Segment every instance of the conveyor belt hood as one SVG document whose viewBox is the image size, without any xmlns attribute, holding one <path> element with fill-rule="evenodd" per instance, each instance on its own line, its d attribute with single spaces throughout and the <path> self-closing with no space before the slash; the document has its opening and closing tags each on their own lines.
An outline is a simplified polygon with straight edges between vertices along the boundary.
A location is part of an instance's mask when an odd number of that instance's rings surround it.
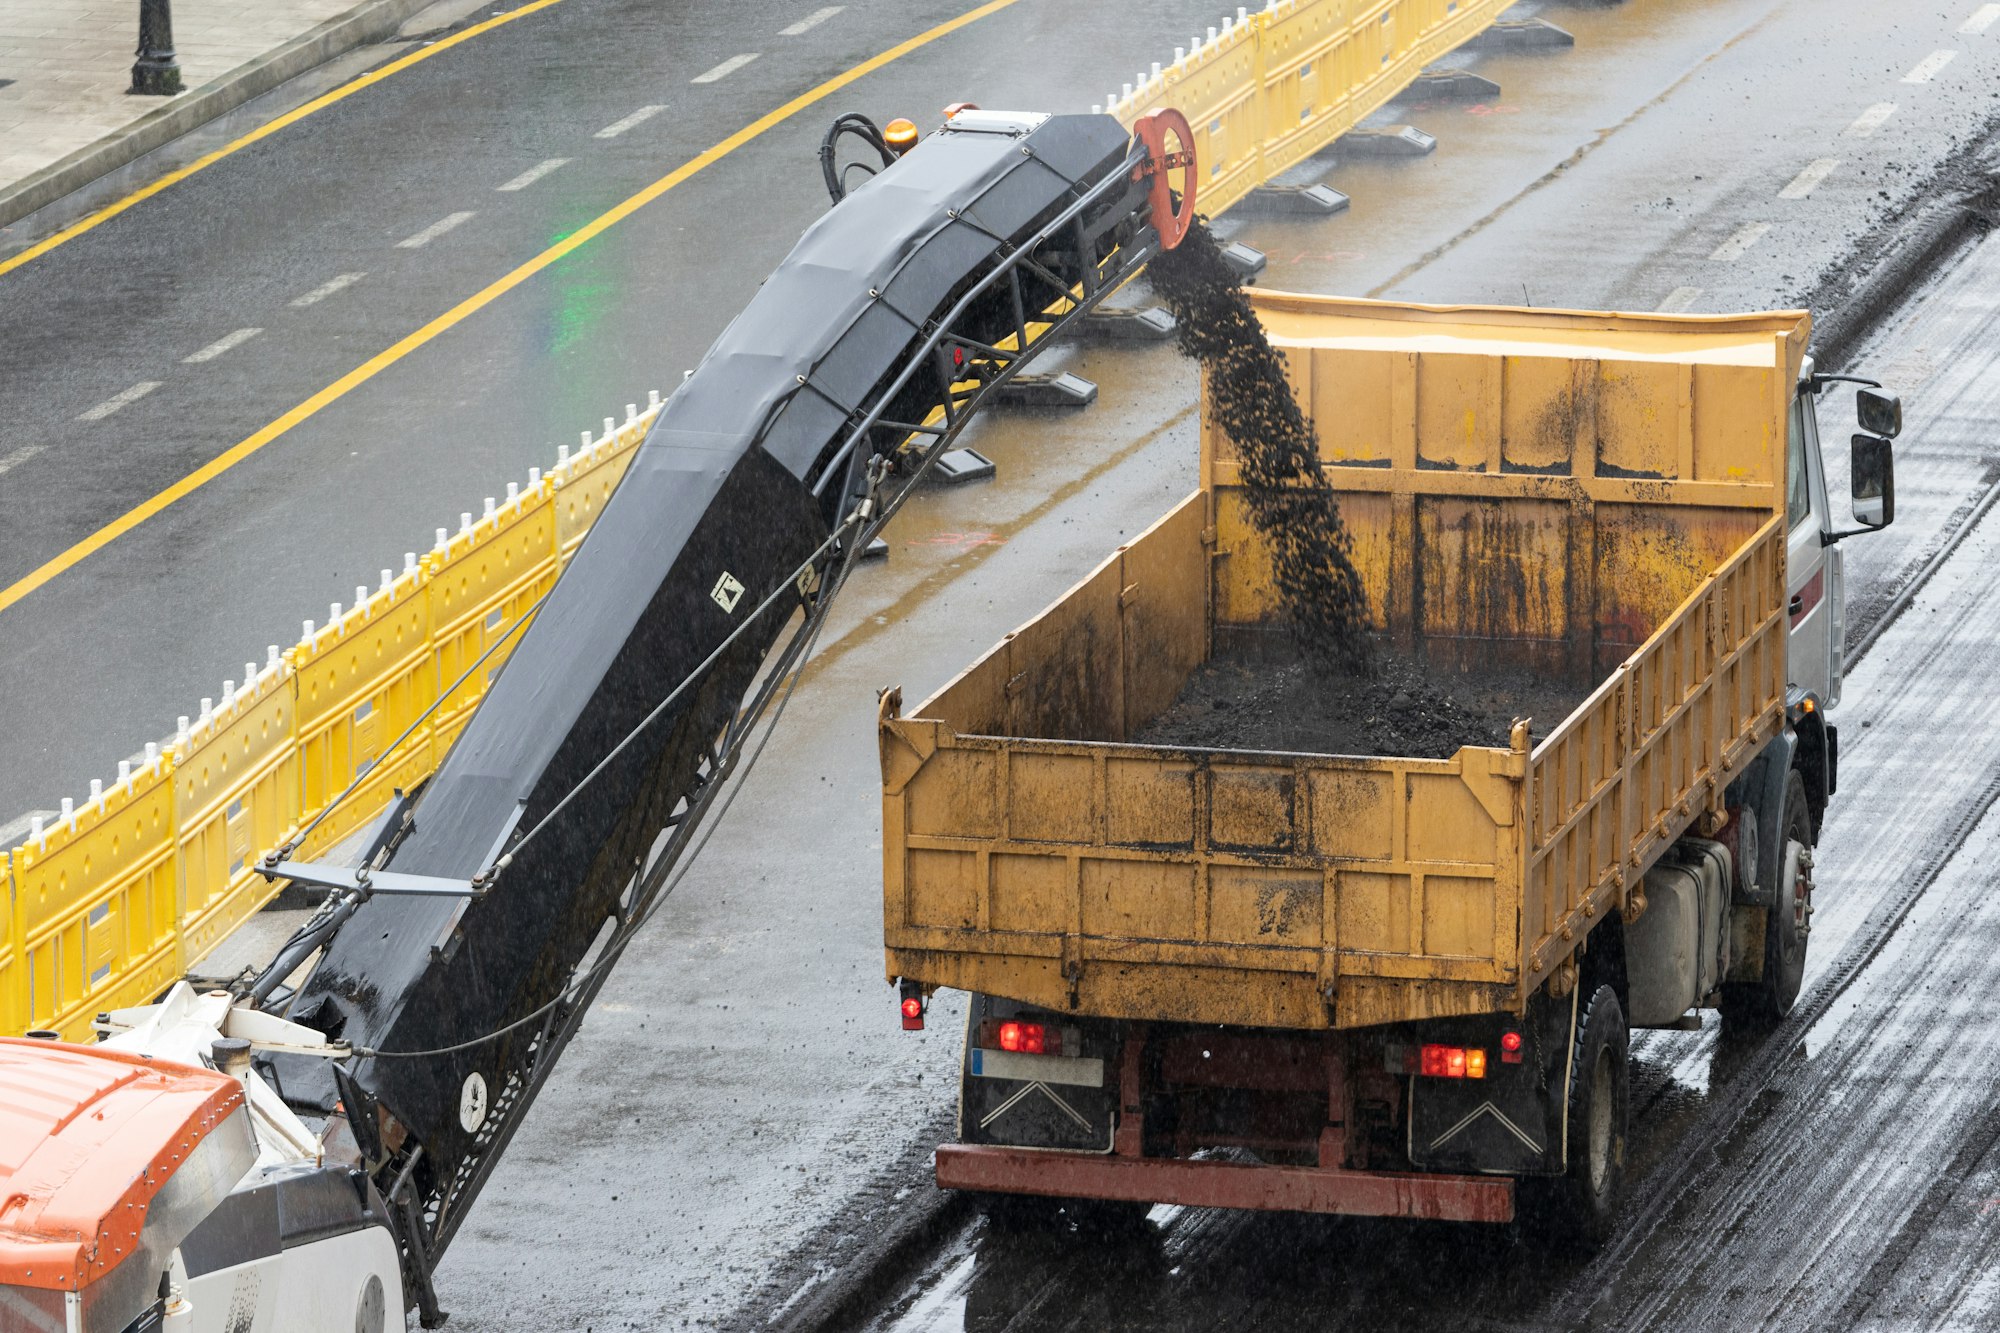
<svg viewBox="0 0 2000 1333">
<path fill-rule="evenodd" d="M 666 404 L 610 502 L 413 809 L 413 826 L 393 852 L 393 870 L 463 880 L 481 870 L 552 808 L 824 542 L 844 497 L 813 490 L 854 416 L 880 394 L 933 322 L 1014 239 L 1125 161 L 1126 131 L 1106 116 L 1046 117 L 1030 128 L 939 131 L 817 221 Z M 359 1047 L 406 1052 L 455 1044 L 490 1033 L 554 998 L 614 910 L 638 863 L 696 780 L 711 743 L 738 705 L 798 599 L 790 593 L 540 835 L 528 843 L 484 900 L 374 897 L 343 926 L 303 985 L 291 1014 Z M 483 1123 L 461 1104 L 476 1073 L 501 1111 L 534 1030 L 442 1059 L 357 1061 L 355 1076 L 441 1164 L 465 1158 Z M 287 1099 L 331 1111 L 337 1094 L 323 1061 L 280 1061 Z"/>
</svg>

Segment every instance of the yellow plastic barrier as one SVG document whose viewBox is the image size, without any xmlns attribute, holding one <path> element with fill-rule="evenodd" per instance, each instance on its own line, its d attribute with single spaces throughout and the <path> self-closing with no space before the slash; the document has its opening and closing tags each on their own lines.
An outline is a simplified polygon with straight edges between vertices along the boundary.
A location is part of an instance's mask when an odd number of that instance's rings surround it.
<svg viewBox="0 0 2000 1333">
<path fill-rule="evenodd" d="M 580 453 L 572 458 L 566 448 L 560 452 L 554 476 L 557 486 L 557 541 L 560 565 L 566 566 L 623 475 L 637 441 L 634 431 L 644 432 L 638 423 L 649 423 L 659 404 L 656 399 L 644 414 L 636 414 L 633 405 L 628 405 L 627 426 L 615 427 L 611 418 L 604 419 L 605 435 L 595 442 L 584 431 Z"/>
<path fill-rule="evenodd" d="M 297 700 L 296 737 L 304 810 L 319 812 L 357 779 L 361 785 L 316 828 L 302 851 L 305 856 L 319 855 L 378 814 L 397 787 L 410 787 L 435 767 L 431 718 L 385 759 L 385 749 L 434 703 L 439 685 L 429 585 L 421 567 L 389 580 L 376 594 L 331 617 L 324 629 L 313 626 L 291 655 Z"/>
<path fill-rule="evenodd" d="M 513 634 L 427 718 L 426 709 L 535 605 L 595 521 L 660 407 L 657 393 L 643 413 L 629 406 L 622 426 L 607 417 L 601 438 L 586 432 L 578 454 L 563 450 L 549 475 L 532 469 L 527 483 L 440 533 L 434 549 L 345 606 L 334 606 L 326 623 L 306 622 L 304 636 L 289 652 L 271 648 L 261 668 L 252 663 L 163 744 L 153 745 L 109 787 L 33 826 L 26 841 L 0 854 L 0 1033 L 50 1028 L 71 1039 L 87 1039 L 96 1013 L 149 1001 L 267 902 L 275 890 L 253 871 L 257 857 L 304 827 L 353 783 L 355 789 L 315 828 L 302 853 L 318 856 L 379 816 L 396 789 L 408 789 L 432 773 L 519 638 Z"/>
<path fill-rule="evenodd" d="M 13 1012 L 27 1017 L 24 1027 L 49 1028 L 77 1036 L 97 1012 L 160 991 L 179 975 L 178 868 L 171 833 L 172 791 L 169 759 L 158 753 L 106 790 L 93 783 L 93 795 L 79 808 L 67 808 L 55 827 L 15 849 L 10 858 L 17 964 Z"/>
<path fill-rule="evenodd" d="M 505 635 L 509 636 L 478 669 L 450 693 L 432 719 L 440 757 L 459 733 L 520 638 L 509 632 L 553 583 L 559 568 L 554 506 L 550 501 L 552 486 L 542 486 L 531 495 L 513 498 L 452 537 L 442 550 L 434 554 L 429 593 L 440 690 L 463 675 Z"/>
<path fill-rule="evenodd" d="M 13 1033 L 24 1030 L 27 1026 L 25 1007 L 24 984 L 17 984 L 25 975 L 25 964 L 21 957 L 19 945 L 18 910 L 13 889 L 11 853 L 0 852 L 0 881 L 7 889 L 5 901 L 0 903 L 0 1032 Z"/>
<path fill-rule="evenodd" d="M 1276 176 L 1321 151 L 1409 85 L 1424 66 L 1482 31 L 1512 4 L 1514 0 L 1281 0 L 1260 11 L 1242 10 L 1218 28 L 1108 98 L 1103 109 L 1129 126 L 1148 111 L 1171 107 L 1185 114 L 1194 132 L 1198 172 L 1197 206 L 1203 213 L 1218 214 Z"/>
<path fill-rule="evenodd" d="M 241 691 L 195 725 L 173 745 L 173 836 L 181 868 L 179 913 L 183 959 L 200 959 L 267 900 L 271 889 L 252 869 L 257 858 L 297 826 L 300 808 L 300 765 L 296 725 L 298 702 L 293 663 L 280 658 L 244 682 Z"/>
</svg>

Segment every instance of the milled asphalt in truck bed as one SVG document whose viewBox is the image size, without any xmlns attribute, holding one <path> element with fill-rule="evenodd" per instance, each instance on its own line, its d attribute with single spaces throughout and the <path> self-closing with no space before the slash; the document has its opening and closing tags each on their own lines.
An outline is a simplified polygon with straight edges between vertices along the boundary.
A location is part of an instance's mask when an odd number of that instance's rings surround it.
<svg viewBox="0 0 2000 1333">
<path fill-rule="evenodd" d="M 445 1262 L 440 1283 L 458 1329 L 762 1324 L 803 1285 L 839 1282 L 821 1263 L 861 1221 L 846 1201 L 952 1104 L 956 1007 L 942 1002 L 925 1034 L 900 1033 L 879 970 L 879 855 L 872 692 L 900 682 L 911 705 L 1193 487 L 1193 383 L 1168 348 L 1071 351 L 1064 365 L 1099 381 L 1100 402 L 1081 417 L 1013 413 L 984 422 L 974 442 L 1001 462 L 996 484 L 924 495 L 900 520 L 892 562 L 853 586 L 779 738 L 676 902 L 620 968 Z M 1483 115 L 1464 103 L 1390 112 L 1440 135 L 1433 158 L 1338 167 L 1355 208 L 1332 221 L 1231 224 L 1273 256 L 1267 286 L 1517 301 L 1655 305 L 1677 287 L 1702 286 L 1699 309 L 1773 302 L 1828 264 L 1916 175 L 1977 124 L 1997 39 L 1953 35 L 1972 3 L 1889 22 L 1862 0 L 1630 0 L 1620 7 L 1546 9 L 1581 39 L 1571 53 L 1480 58 L 1505 91 Z M 690 361 L 820 206 L 812 151 L 824 118 L 803 117 L 673 194 L 268 450 L 151 534 L 121 543 L 65 577 L 75 597 L 38 597 L 0 614 L 0 718 L 10 809 L 73 794 L 240 664 L 490 492 Z M 1380 1315 L 1374 1296 L 1418 1301 L 1430 1325 L 1477 1325 L 1487 1307 L 1446 1278 L 1491 1238 L 1334 1229 L 1312 1292 L 1267 1294 L 1269 1259 L 1325 1224 L 1200 1214 L 1173 1228 L 1160 1273 L 1192 1258 L 1190 1304 L 1093 1301 L 1107 1256 L 1066 1244 L 979 1272 L 981 1303 L 968 1312 L 948 1284 L 924 1291 L 939 1319 L 1021 1316 L 1026 1292 L 1125 1326 L 1188 1322 Z M 1025 1 L 979 31 L 861 83 L 824 110 L 920 111 L 966 95 L 990 105 L 1088 106 L 1102 69 L 1140 68 L 1211 17 L 1167 4 L 1105 11 Z M 533 137 L 600 86 L 618 89 L 575 140 L 647 103 L 689 104 L 661 43 L 629 40 L 606 3 L 583 43 L 596 57 L 537 102 L 499 101 L 490 121 L 458 114 L 464 80 L 434 86 L 385 142 L 405 179 L 464 169 L 484 192 L 559 150 Z M 1994 403 L 1939 359 L 1991 306 L 1975 284 L 1953 318 L 1891 357 L 1914 396 L 1899 468 L 1899 527 L 1848 551 L 1859 580 L 1913 564 L 1986 472 Z M 494 275 L 475 220 L 413 252 L 452 269 L 441 287 L 342 316 L 330 330 L 372 351 Z M 708 143 L 659 115 L 637 127 L 619 179 L 529 197 L 548 238 Z M 233 395 L 261 393 L 276 327 L 208 366 L 228 372 L 218 391 L 180 403 L 184 420 L 233 422 Z M 432 196 L 373 223 L 370 259 L 456 210 L 485 207 Z M 1772 201 L 1809 161 L 1837 154 L 1844 165 L 1783 216 Z M 281 160 L 240 191 L 238 207 L 290 210 Z M 165 389 L 107 418 L 129 443 L 175 425 L 146 406 Z M 4 479 L 9 512 L 61 500 L 26 467 Z M 1868 141 L 1842 142 L 1840 128 L 1882 100 L 1901 107 Z M 1933 84 L 1900 86 L 1901 72 L 1948 46 L 1962 52 Z M 1707 258 L 1739 228 L 1773 218 L 1773 229 L 1735 261 Z M 1539 1252 L 1487 1270 L 1503 1286 L 1546 1264 Z M 427 159 L 418 149 L 463 122 L 479 132 Z M 744 85 L 741 124 L 768 107 L 769 85 Z M 171 363 L 254 317 L 233 311 Z M 1381 1287 L 1345 1288 L 1357 1252 Z M 1827 416 L 1829 439 L 1845 435 L 1844 397 Z M 854 7 L 875 24 L 891 7 Z"/>
<path fill-rule="evenodd" d="M 1595 683 L 1566 683 L 1521 669 L 1493 666 L 1475 673 L 1426 666 L 1377 641 L 1366 663 L 1347 668 L 1311 662 L 1282 643 L 1256 645 L 1249 651 L 1225 647 L 1192 673 L 1171 705 L 1131 739 L 1142 744 L 1300 753 L 1448 758 L 1464 745 L 1508 746 L 1514 721 L 1528 718 L 1533 738 L 1545 737 L 1587 697 Z"/>
</svg>

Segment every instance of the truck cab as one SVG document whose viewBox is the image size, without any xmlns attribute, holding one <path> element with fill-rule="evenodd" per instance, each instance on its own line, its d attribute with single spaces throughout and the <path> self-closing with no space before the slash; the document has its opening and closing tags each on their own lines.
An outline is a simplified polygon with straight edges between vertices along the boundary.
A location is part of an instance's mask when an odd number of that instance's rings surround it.
<svg viewBox="0 0 2000 1333">
<path fill-rule="evenodd" d="M 1838 705 L 1841 696 L 1847 628 L 1841 539 L 1885 527 L 1894 519 L 1889 443 L 1901 428 L 1900 402 L 1873 380 L 1819 374 L 1808 355 L 1788 419 L 1786 516 L 1789 530 L 1787 556 L 1790 629 L 1788 671 L 1791 686 L 1827 710 Z M 1836 383 L 1858 383 L 1857 410 L 1863 427 L 1851 444 L 1859 465 L 1851 469 L 1856 528 L 1839 531 L 1832 511 L 1817 409 L 1818 402 Z"/>
<path fill-rule="evenodd" d="M 1720 835 L 1730 854 L 1732 884 L 1708 888 L 1703 896 L 1728 899 L 1732 939 L 1714 962 L 1729 979 L 1720 988 L 1721 1009 L 1737 1026 L 1764 1027 L 1787 1016 L 1802 985 L 1815 888 L 1813 851 L 1838 779 L 1839 730 L 1828 715 L 1841 699 L 1848 629 L 1842 540 L 1886 527 L 1894 518 L 1891 441 L 1901 428 L 1901 402 L 1872 379 L 1821 373 L 1810 356 L 1804 358 L 1788 418 L 1785 505 L 1787 564 L 1786 728 L 1730 788 L 1725 798 L 1732 816 Z M 1857 384 L 1856 415 L 1862 429 L 1851 438 L 1850 485 L 1854 527 L 1837 528 L 1831 505 L 1817 408 L 1820 399 L 1841 382 Z M 1678 951 L 1680 940 L 1658 936 L 1657 921 L 1629 931 L 1620 944 L 1628 979 L 1648 970 L 1643 954 L 1650 947 Z"/>
<path fill-rule="evenodd" d="M 1805 358 L 1788 420 L 1786 504 L 1789 644 L 1787 652 L 1788 714 L 1795 747 L 1791 765 L 1802 774 L 1815 837 L 1837 784 L 1838 731 L 1827 715 L 1841 699 L 1847 640 L 1847 607 L 1842 540 L 1886 527 L 1894 517 L 1891 441 L 1901 428 L 1901 402 L 1864 377 L 1820 374 L 1810 356 Z M 1857 384 L 1856 409 L 1862 430 L 1852 437 L 1850 476 L 1855 527 L 1838 528 L 1832 508 L 1817 408 L 1820 399 L 1841 382 Z"/>
<path fill-rule="evenodd" d="M 1840 547 L 1828 541 L 1834 530 L 1817 419 L 1817 399 L 1809 369 L 1789 412 L 1786 499 L 1789 638 L 1787 675 L 1792 688 L 1817 697 L 1826 708 L 1837 704 L 1840 696 L 1845 632 L 1843 560 Z"/>
</svg>

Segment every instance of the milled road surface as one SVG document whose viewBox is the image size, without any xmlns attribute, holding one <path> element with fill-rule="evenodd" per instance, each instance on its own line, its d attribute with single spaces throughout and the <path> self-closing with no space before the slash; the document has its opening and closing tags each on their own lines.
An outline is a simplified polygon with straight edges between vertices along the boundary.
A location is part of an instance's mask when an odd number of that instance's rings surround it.
<svg viewBox="0 0 2000 1333">
<path fill-rule="evenodd" d="M 940 1003 L 925 1034 L 900 1033 L 881 973 L 874 690 L 897 682 L 919 700 L 1194 484 L 1193 378 L 1170 350 L 1085 346 L 1062 355 L 1102 390 L 1087 414 L 996 414 L 971 441 L 1001 463 L 995 484 L 922 495 L 900 519 L 891 563 L 856 580 L 776 741 L 675 902 L 621 965 L 442 1266 L 440 1290 L 456 1329 L 762 1326 L 850 1279 L 840 1266 L 886 1219 L 931 1197 L 922 1168 L 883 1172 L 930 1138 L 955 1097 L 955 1006 Z M 570 0 L 412 69 L 277 136 L 0 280 L 0 459 L 35 450 L 0 479 L 0 558 L 11 581 L 192 462 L 212 457 L 738 127 L 961 6 L 854 4 L 795 44 L 775 34 L 814 10 Z M 110 768 L 266 643 L 278 642 L 588 425 L 674 381 L 823 205 L 811 150 L 833 112 L 920 113 L 953 100 L 1080 110 L 1215 16 L 1178 0 L 1095 7 L 1022 0 L 776 127 L 330 404 L 187 501 L 0 613 L 0 811 L 52 804 Z M 1991 115 L 2000 29 L 1962 34 L 1972 0 L 1907 12 L 1862 0 L 1633 0 L 1541 10 L 1579 35 L 1574 52 L 1478 58 L 1504 91 L 1493 103 L 1391 108 L 1441 138 L 1430 159 L 1337 165 L 1354 210 L 1328 221 L 1229 220 L 1273 259 L 1267 285 L 1420 297 L 1718 309 L 1797 300 Z M 1975 1274 L 1985 1215 L 1963 1209 L 1935 1155 L 1985 1180 L 1971 1082 L 1919 1099 L 1924 1129 L 1821 1113 L 1815 1061 L 1908 1082 L 1952 1026 L 1915 1020 L 1889 998 L 1924 975 L 1920 960 L 1882 949 L 1819 1022 L 1828 1042 L 1784 1067 L 1787 1034 L 1749 1050 L 1713 1050 L 1709 1033 L 1644 1040 L 1640 1187 L 1671 1180 L 1684 1209 L 1581 1270 L 1499 1234 L 1190 1213 L 1138 1246 L 994 1244 L 973 1228 L 877 1313 L 912 1327 L 1557 1326 L 1643 1314 L 1658 1327 L 1727 1324 L 1710 1294 L 1792 1280 L 1811 1245 L 1826 1246 L 1809 1308 L 1831 1323 L 1898 1322 L 1886 1304 L 1930 1274 Z M 1949 613 L 1920 600 L 1883 638 L 1852 683 L 1811 985 L 1823 989 L 1878 938 L 1900 892 L 1951 905 L 1976 856 L 1921 876 L 1993 766 L 1976 746 L 1975 654 L 1908 638 Z M 1989 329 L 2000 279 L 1976 259 L 1890 325 L 1870 361 L 1911 398 L 1895 529 L 1847 548 L 1858 592 L 1887 587 L 1922 561 L 1997 462 Z M 1990 991 L 1965 913 L 1942 910 L 1936 930 L 1957 940 L 1935 1006 Z M 1681 1155 L 1724 1153 L 1732 1181 L 1782 1154 L 1802 1172 L 1727 1191 L 1702 1172 L 1676 1182 Z M 1853 1232 L 1835 1231 L 1804 1181 L 1883 1196 Z M 1933 1214 L 1871 1286 L 1888 1222 Z M 1850 814 L 1873 784 L 1879 799 L 1906 802 L 1893 833 Z M 1802 197 L 1780 198 L 1809 165 L 1837 161 Z M 760 58 L 707 85 L 692 79 L 752 49 Z M 76 420 L 149 381 L 161 386 L 85 423 Z M 350 272 L 365 277 L 304 307 L 290 304 Z M 247 327 L 264 330 L 202 361 L 184 360 Z M 1756 1256 L 1746 1278 L 1717 1269 L 1740 1246 Z M 1837 442 L 1850 424 L 1839 396 L 1822 427 Z M 512 192 L 499 189 L 557 157 L 569 162 Z M 1613 1311 L 1557 1303 L 1611 1289 Z M 1909 1139 L 1909 1161 L 1862 1158 Z M 598 138 L 651 104 L 669 109 Z M 1859 727 L 1889 697 L 1908 705 Z"/>
</svg>

